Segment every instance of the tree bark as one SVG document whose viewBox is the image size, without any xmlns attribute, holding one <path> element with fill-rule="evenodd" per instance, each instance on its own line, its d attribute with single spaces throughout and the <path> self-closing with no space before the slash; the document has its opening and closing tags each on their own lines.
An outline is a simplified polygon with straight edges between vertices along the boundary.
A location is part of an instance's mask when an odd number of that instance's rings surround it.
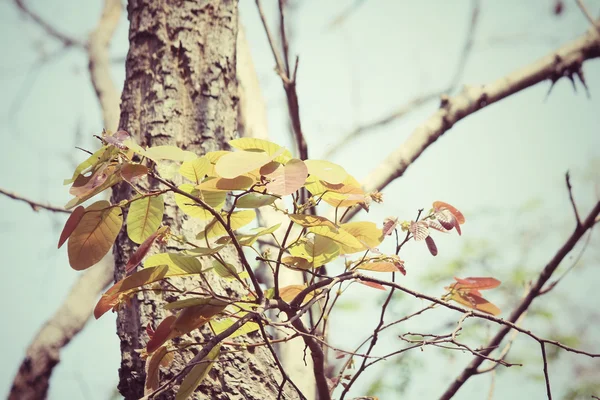
<svg viewBox="0 0 600 400">
<path fill-rule="evenodd" d="M 237 0 L 179 1 L 130 0 L 128 5 L 130 47 L 126 63 L 126 79 L 122 97 L 120 128 L 129 131 L 142 146 L 175 145 L 198 154 L 225 148 L 226 142 L 236 136 L 237 122 L 238 92 L 236 77 L 236 38 L 238 27 Z M 268 350 L 259 346 L 253 353 L 237 352 L 223 355 L 196 392 L 194 398 L 221 399 L 276 399 L 281 377 Z M 144 347 L 148 339 L 144 329 L 149 324 L 154 328 L 166 315 L 161 306 L 165 300 L 159 295 L 145 291 L 118 313 L 117 328 L 121 343 L 122 361 L 120 371 L 119 390 L 126 399 L 137 399 L 143 396 L 144 378 L 144 362 L 136 351 Z M 200 225 L 177 210 L 172 197 L 167 197 L 163 223 L 169 225 L 174 232 L 192 238 Z M 115 280 L 123 277 L 125 264 L 133 249 L 124 229 L 115 245 Z M 192 352 L 177 357 L 165 373 L 163 379 L 182 369 L 193 356 Z M 210 282 L 213 289 L 223 294 L 239 290 L 241 286 L 213 278 Z M 113 192 L 113 202 L 133 195 L 129 187 L 119 186 Z M 178 287 L 192 288 L 200 285 L 199 279 L 188 278 L 176 281 Z M 201 340 L 207 332 L 191 332 L 192 340 Z M 282 398 L 297 398 L 287 385 Z M 257 334 L 250 334 L 249 340 L 263 341 Z M 229 262 L 239 261 L 233 252 L 229 256 Z M 173 393 L 165 393 L 159 398 L 173 398 Z"/>
</svg>

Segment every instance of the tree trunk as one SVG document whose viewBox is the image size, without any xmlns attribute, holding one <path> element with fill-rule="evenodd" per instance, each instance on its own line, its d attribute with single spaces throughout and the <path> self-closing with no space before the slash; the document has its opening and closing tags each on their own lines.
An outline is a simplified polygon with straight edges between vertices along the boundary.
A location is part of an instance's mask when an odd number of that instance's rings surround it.
<svg viewBox="0 0 600 400">
<path fill-rule="evenodd" d="M 179 1 L 130 0 L 128 6 L 130 47 L 126 63 L 126 79 L 122 97 L 120 128 L 130 132 L 142 146 L 175 145 L 198 154 L 224 148 L 226 141 L 236 137 L 237 122 L 236 39 L 238 25 L 237 0 Z M 259 346 L 254 352 L 237 352 L 224 354 L 196 392 L 196 398 L 219 399 L 273 399 L 277 397 L 281 377 L 268 350 Z M 125 399 L 137 399 L 143 396 L 144 378 L 144 362 L 136 351 L 144 347 L 148 339 L 145 330 L 148 323 L 154 328 L 167 315 L 161 306 L 166 299 L 146 290 L 128 306 L 118 312 L 117 328 L 121 343 L 122 359 L 119 388 Z M 168 224 L 174 232 L 192 238 L 200 225 L 176 210 L 172 197 L 166 197 L 164 224 Z M 132 246 L 123 229 L 115 245 L 115 280 L 123 277 L 125 264 L 132 251 Z M 162 378 L 166 378 L 182 369 L 194 354 L 188 352 L 176 358 Z M 213 289 L 224 294 L 239 290 L 241 286 L 214 278 L 210 283 Z M 113 192 L 113 202 L 133 195 L 129 187 L 119 186 Z M 175 282 L 180 287 L 191 288 L 200 286 L 199 279 L 186 278 Z M 207 332 L 191 332 L 192 339 L 201 340 Z M 282 398 L 297 398 L 287 387 Z M 256 333 L 249 336 L 249 340 L 263 341 Z M 229 256 L 229 262 L 239 262 L 233 252 Z M 160 398 L 173 398 L 173 393 L 166 393 Z"/>
</svg>

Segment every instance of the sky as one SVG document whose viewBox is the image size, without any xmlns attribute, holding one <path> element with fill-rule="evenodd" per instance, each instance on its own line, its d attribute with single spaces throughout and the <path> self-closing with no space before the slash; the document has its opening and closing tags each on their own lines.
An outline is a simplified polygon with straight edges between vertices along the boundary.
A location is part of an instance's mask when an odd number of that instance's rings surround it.
<svg viewBox="0 0 600 400">
<path fill-rule="evenodd" d="M 412 244 L 401 254 L 409 270 L 403 284 L 439 296 L 443 285 L 432 287 L 425 277 L 434 275 L 447 282 L 453 280 L 446 270 L 451 261 L 464 255 L 464 245 L 484 239 L 502 255 L 492 259 L 492 265 L 476 262 L 464 266 L 465 276 L 484 276 L 492 271 L 508 279 L 512 276 L 502 263 L 514 267 L 524 251 L 527 271 L 540 270 L 573 229 L 572 213 L 564 183 L 564 172 L 571 171 L 575 195 L 583 216 L 599 196 L 600 146 L 600 60 L 585 62 L 584 69 L 591 99 L 580 85 L 575 93 L 569 80 L 559 80 L 548 97 L 549 82 L 532 87 L 478 112 L 455 125 L 384 191 L 386 203 L 357 218 L 379 222 L 389 215 L 411 220 L 419 208 L 428 208 L 434 200 L 444 200 L 458 207 L 468 218 L 461 237 L 453 235 L 437 238 L 440 255 L 433 260 L 424 245 Z M 290 14 L 292 53 L 299 55 L 298 92 L 302 122 L 311 158 L 322 158 L 349 130 L 386 114 L 420 94 L 445 88 L 453 76 L 469 25 L 471 2 L 374 0 L 325 2 L 304 0 Z M 89 79 L 85 55 L 75 49 L 61 53 L 40 64 L 40 56 L 51 54 L 60 46 L 23 17 L 11 1 L 0 2 L 0 136 L 7 151 L 0 159 L 0 187 L 39 201 L 63 206 L 70 197 L 62 182 L 85 156 L 73 147 L 94 148 L 92 136 L 102 130 L 101 116 Z M 4 255 L 5 288 L 0 294 L 2 309 L 0 393 L 6 393 L 27 346 L 42 322 L 53 313 L 78 275 L 67 264 L 66 249 L 56 250 L 56 243 L 66 216 L 32 210 L 25 204 L 0 196 L 0 245 Z M 490 82 L 532 62 L 586 31 L 588 22 L 573 2 L 567 2 L 563 15 L 552 15 L 552 1 L 484 0 L 461 84 L 478 85 Z M 94 321 L 65 349 L 52 378 L 49 398 L 108 399 L 116 386 L 119 351 L 113 315 Z M 333 154 L 330 160 L 339 163 L 360 181 L 434 111 L 438 104 L 433 100 L 403 119 L 355 139 Z M 253 0 L 240 0 L 240 10 L 268 111 L 271 140 L 292 148 L 287 126 L 285 98 Z M 556 324 L 570 332 L 584 326 L 586 315 L 578 305 L 599 303 L 594 281 L 600 277 L 598 268 L 586 267 L 570 275 L 556 293 Z M 405 398 L 435 398 L 470 359 L 466 354 L 449 359 L 427 348 L 417 360 Z M 29 0 L 28 5 L 70 35 L 81 38 L 88 34 L 100 14 L 101 1 Z M 346 304 L 363 303 L 361 308 L 348 308 L 332 320 L 333 343 L 350 348 L 373 327 L 379 292 L 353 287 Z M 498 374 L 494 398 L 543 398 L 544 392 L 539 355 L 528 340 L 515 343 L 515 352 L 531 362 L 523 374 L 512 370 Z M 127 22 L 124 15 L 111 48 L 114 81 L 122 88 L 125 67 L 119 61 L 127 52 Z M 554 391 L 559 395 L 573 382 L 572 366 L 586 361 L 563 355 L 550 369 Z M 491 379 L 481 376 L 466 384 L 455 399 L 485 399 Z M 423 331 L 453 316 L 440 312 L 407 327 Z M 421 302 L 401 297 L 396 312 L 418 308 Z M 383 370 L 374 368 L 357 386 L 356 396 Z M 342 23 L 332 27 L 331 22 L 350 5 L 354 10 Z M 524 247 L 523 234 L 531 231 L 539 233 Z M 598 0 L 586 1 L 595 16 L 600 7 Z M 390 335 L 382 346 L 397 346 L 398 339 Z M 394 398 L 392 392 L 383 391 L 381 399 Z M 393 381 L 396 370 L 383 368 Z M 501 303 L 506 300 L 490 292 L 490 297 Z M 590 265 L 599 259 L 588 257 Z M 544 332 L 547 327 L 533 324 Z"/>
</svg>

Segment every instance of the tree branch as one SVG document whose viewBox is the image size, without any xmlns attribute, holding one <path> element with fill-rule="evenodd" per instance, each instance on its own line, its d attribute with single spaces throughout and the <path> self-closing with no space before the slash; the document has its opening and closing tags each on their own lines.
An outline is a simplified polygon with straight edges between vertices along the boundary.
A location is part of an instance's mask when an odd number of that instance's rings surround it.
<svg viewBox="0 0 600 400">
<path fill-rule="evenodd" d="M 600 214 L 600 202 L 598 202 L 581 225 L 577 227 L 568 239 L 541 272 L 527 294 L 509 316 L 508 321 L 514 324 L 525 311 L 529 308 L 533 301 L 541 292 L 543 287 L 557 268 L 561 262 L 575 246 L 588 229 L 592 228 L 595 222 L 595 218 Z M 454 395 L 470 377 L 474 375 L 484 359 L 476 356 L 472 361 L 452 383 L 447 389 L 440 399 L 447 400 L 453 397 Z M 482 353 L 486 356 L 501 343 L 504 338 L 511 330 L 511 326 L 505 325 L 496 334 L 485 347 Z"/>
<path fill-rule="evenodd" d="M 64 209 L 65 208 L 40 203 L 23 197 L 13 192 L 10 192 L 0 188 L 0 193 L 6 196 L 15 200 L 24 202 L 30 205 L 33 210 L 37 212 L 40 209 L 44 209 L 53 212 L 65 213 L 69 214 L 72 212 Z"/>
<path fill-rule="evenodd" d="M 366 191 L 381 190 L 394 180 L 403 175 L 410 165 L 431 145 L 458 122 L 472 114 L 515 93 L 549 79 L 554 85 L 562 76 L 583 75 L 581 68 L 584 62 L 591 59 L 600 57 L 600 37 L 592 27 L 585 34 L 535 62 L 489 84 L 477 87 L 467 87 L 458 95 L 442 100 L 439 110 L 413 131 L 406 141 L 390 155 L 363 180 Z M 345 220 L 349 220 L 361 209 L 357 207 L 349 211 Z"/>
<path fill-rule="evenodd" d="M 94 267 L 88 270 L 78 278 L 67 297 L 55 313 L 42 327 L 27 349 L 25 357 L 14 379 L 9 399 L 44 399 L 47 393 L 50 377 L 54 367 L 59 361 L 60 351 L 77 334 L 82 330 L 89 319 L 98 296 L 113 280 L 114 263 L 111 255 L 108 255 Z M 83 48 L 88 52 L 91 80 L 101 105 L 102 116 L 107 128 L 114 129 L 118 126 L 119 110 L 119 95 L 109 74 L 110 64 L 108 50 L 109 43 L 119 21 L 122 6 L 120 0 L 105 0 L 102 14 L 95 29 L 90 35 L 88 42 L 84 44 L 66 37 L 24 6 L 23 0 L 15 0 L 17 5 L 52 36 L 62 41 L 65 46 L 75 45 Z"/>
<path fill-rule="evenodd" d="M 373 129 L 385 126 L 403 117 L 411 112 L 416 110 L 418 107 L 455 90 L 459 83 L 472 50 L 475 34 L 479 19 L 480 7 L 480 0 L 473 0 L 469 27 L 465 41 L 451 80 L 446 88 L 419 95 L 411 100 L 402 105 L 392 112 L 367 123 L 361 125 L 345 135 L 333 145 L 329 149 L 324 158 L 329 158 L 346 144 L 368 132 Z"/>
</svg>

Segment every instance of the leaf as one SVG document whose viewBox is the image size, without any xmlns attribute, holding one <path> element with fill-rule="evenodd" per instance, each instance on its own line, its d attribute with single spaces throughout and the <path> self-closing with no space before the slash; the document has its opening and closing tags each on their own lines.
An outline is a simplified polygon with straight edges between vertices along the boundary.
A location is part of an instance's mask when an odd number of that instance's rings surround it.
<svg viewBox="0 0 600 400">
<path fill-rule="evenodd" d="M 198 274 L 204 272 L 201 262 L 197 258 L 190 256 L 184 256 L 174 253 L 160 253 L 148 257 L 144 263 L 144 267 L 148 268 L 156 266 L 165 265 L 169 267 L 172 274 Z"/>
<path fill-rule="evenodd" d="M 453 278 L 458 282 L 451 285 L 452 289 L 459 290 L 470 289 L 483 290 L 492 289 L 498 287 L 501 283 L 500 281 L 494 278 L 490 277 L 470 277 L 462 279 L 455 277 Z"/>
<path fill-rule="evenodd" d="M 105 188 L 104 184 L 108 181 L 109 178 L 115 175 L 118 170 L 118 166 L 114 164 L 110 165 L 106 163 L 101 166 L 88 177 L 81 175 L 77 177 L 70 189 L 69 193 L 79 198 L 89 198 L 101 191 L 97 188 Z M 121 180 L 113 177 L 109 182 Z"/>
<path fill-rule="evenodd" d="M 397 266 L 394 263 L 385 261 L 387 262 L 373 262 L 363 263 L 356 267 L 357 269 L 373 271 L 378 272 L 398 272 L 399 270 Z"/>
<path fill-rule="evenodd" d="M 245 226 L 250 223 L 256 218 L 256 214 L 254 210 L 245 210 L 241 211 L 236 211 L 231 213 L 230 222 L 230 226 L 231 230 L 236 230 Z M 227 231 L 224 226 L 219 223 L 216 219 L 214 219 L 206 225 L 203 231 L 202 231 L 195 237 L 199 240 L 227 234 Z M 223 218 L 227 223 L 227 216 L 223 214 Z"/>
<path fill-rule="evenodd" d="M 210 206 L 219 211 L 225 203 L 226 193 L 222 192 L 206 191 L 202 191 L 195 189 L 193 185 L 189 184 L 183 184 L 178 187 L 182 191 L 202 199 Z M 192 199 L 180 194 L 176 193 L 174 194 L 176 205 L 186 214 L 192 217 L 201 219 L 202 220 L 207 220 L 213 218 L 212 214 L 211 214 L 201 206 L 197 204 Z"/>
<path fill-rule="evenodd" d="M 314 266 L 313 265 L 311 261 L 311 260 L 298 256 L 290 256 L 286 257 L 282 257 L 282 263 L 289 267 L 290 267 L 302 270 L 307 270 Z"/>
<path fill-rule="evenodd" d="M 159 374 L 159 368 L 161 365 L 163 359 L 168 353 L 166 347 L 162 346 L 153 353 L 147 358 L 145 366 L 146 378 L 144 386 L 144 394 L 147 395 L 158 389 L 160 381 Z"/>
<path fill-rule="evenodd" d="M 437 246 L 436 245 L 432 237 L 431 236 L 427 236 L 425 239 L 425 241 L 430 252 L 433 256 L 437 256 L 438 252 Z"/>
<path fill-rule="evenodd" d="M 143 242 L 129 259 L 126 265 L 126 273 L 130 272 L 136 268 L 148 252 L 154 243 L 158 239 L 162 239 L 168 230 L 168 226 L 160 228 Z"/>
<path fill-rule="evenodd" d="M 334 241 L 329 238 L 321 236 L 315 236 L 313 240 L 306 240 L 298 242 L 289 247 L 288 250 L 292 256 L 303 258 L 309 261 L 315 268 L 328 263 L 338 257 L 340 252 L 340 246 Z M 295 260 L 288 260 L 287 261 L 295 262 Z M 297 268 L 301 268 L 298 265 Z"/>
<path fill-rule="evenodd" d="M 69 262 L 72 268 L 76 270 L 83 270 L 88 268 L 100 261 L 108 252 L 111 248 L 121 228 L 123 221 L 121 207 L 111 207 L 108 201 L 103 200 L 94 203 L 86 208 L 84 215 L 75 229 L 70 236 L 68 242 L 68 250 Z"/>
<path fill-rule="evenodd" d="M 175 320 L 176 320 L 176 316 L 169 316 L 163 319 L 156 329 L 154 334 L 147 344 L 146 349 L 148 353 L 152 353 L 158 349 L 168 340 L 172 337 L 172 326 Z"/>
<path fill-rule="evenodd" d="M 301 188 L 305 183 L 308 176 L 308 170 L 304 162 L 298 159 L 292 159 L 286 164 L 278 168 L 273 172 L 265 176 L 270 179 L 265 188 L 271 193 L 283 196 L 292 194 Z"/>
<path fill-rule="evenodd" d="M 115 155 L 118 153 L 118 150 L 113 147 L 109 146 L 104 146 L 95 152 L 84 161 L 77 166 L 75 170 L 71 179 L 65 179 L 63 182 L 64 186 L 73 183 L 79 175 L 84 174 L 95 167 L 95 166 L 100 160 L 107 161 L 111 159 Z"/>
<path fill-rule="evenodd" d="M 230 146 L 240 150 L 261 150 L 271 156 L 277 155 L 273 160 L 285 165 L 292 157 L 291 153 L 286 149 L 272 142 L 262 139 L 245 137 L 229 141 Z"/>
<path fill-rule="evenodd" d="M 381 229 L 377 227 L 375 223 L 371 222 L 351 222 L 340 225 L 340 230 L 347 232 L 359 241 L 361 245 L 358 247 L 354 247 L 342 244 L 342 254 L 348 254 L 374 248 L 380 245 L 384 238 L 384 236 Z"/>
<path fill-rule="evenodd" d="M 212 177 L 210 177 L 205 180 L 196 187 L 196 188 L 201 190 L 218 191 L 245 190 L 252 186 L 256 181 L 252 178 L 246 175 L 242 175 L 231 179 Z"/>
<path fill-rule="evenodd" d="M 149 170 L 146 166 L 140 164 L 130 163 L 125 163 L 121 168 L 120 172 L 123 179 L 128 182 L 131 183 L 135 182 L 138 179 L 148 174 Z"/>
<path fill-rule="evenodd" d="M 425 222 L 421 221 L 417 222 L 411 221 L 410 225 L 409 230 L 413 235 L 414 240 L 419 241 L 426 239 L 429 235 L 429 231 L 428 226 Z"/>
<path fill-rule="evenodd" d="M 176 146 L 162 145 L 164 146 L 158 146 L 147 148 L 143 155 L 152 160 L 156 162 L 160 160 L 169 160 L 183 162 L 191 161 L 199 157 L 195 153 L 188 151 L 183 150 Z"/>
<path fill-rule="evenodd" d="M 345 249 L 362 249 L 364 246 L 360 241 L 348 232 L 343 229 L 335 230 L 327 226 L 315 226 L 308 229 L 310 233 L 311 232 L 317 235 L 329 238 L 337 243 Z"/>
<path fill-rule="evenodd" d="M 80 206 L 73 210 L 66 222 L 64 227 L 61 233 L 58 244 L 58 248 L 60 248 L 70 236 L 73 232 L 81 220 L 84 215 L 85 209 L 83 206 Z"/>
<path fill-rule="evenodd" d="M 216 298 L 210 297 L 194 297 L 191 298 L 179 300 L 166 304 L 163 308 L 167 310 L 175 310 L 199 306 L 207 306 L 205 305 L 220 307 L 223 309 L 231 303 Z"/>
<path fill-rule="evenodd" d="M 221 245 L 210 248 L 206 247 L 198 247 L 184 251 L 186 255 L 197 256 L 203 256 L 215 254 L 225 247 L 226 244 L 221 244 Z"/>
<path fill-rule="evenodd" d="M 237 318 L 226 318 L 216 321 L 212 320 L 208 323 L 216 336 L 227 329 L 236 322 L 237 322 Z M 259 329 L 259 326 L 256 322 L 249 321 L 244 324 L 228 337 L 230 339 L 250 333 L 255 331 Z"/>
<path fill-rule="evenodd" d="M 441 201 L 437 201 L 433 203 L 433 208 L 437 211 L 443 210 L 446 209 L 455 217 L 459 224 L 464 224 L 465 222 L 465 218 L 463 214 L 457 209 L 451 205 L 447 203 Z"/>
<path fill-rule="evenodd" d="M 314 215 L 304 214 L 288 214 L 288 217 L 295 223 L 300 225 L 304 227 L 308 227 L 325 226 L 337 231 L 337 226 L 333 222 L 328 219 L 324 217 Z"/>
<path fill-rule="evenodd" d="M 123 144 L 125 140 L 131 139 L 131 135 L 127 131 L 119 130 L 113 134 L 110 130 L 105 130 L 102 135 L 102 139 L 109 144 L 115 146 L 123 151 L 127 147 Z"/>
<path fill-rule="evenodd" d="M 281 223 L 275 225 L 268 228 L 258 228 L 257 232 L 253 234 L 240 235 L 236 235 L 239 243 L 244 246 L 252 246 L 256 241 L 259 237 L 270 234 L 276 231 L 281 225 Z M 227 243 L 231 242 L 231 238 L 229 236 L 225 236 L 216 242 L 219 243 Z"/>
<path fill-rule="evenodd" d="M 382 285 L 378 283 L 369 281 L 359 280 L 358 281 L 358 282 L 364 285 L 377 289 L 381 290 L 386 291 L 386 288 Z"/>
<path fill-rule="evenodd" d="M 382 232 L 385 236 L 389 236 L 393 233 L 396 228 L 398 224 L 398 218 L 396 217 L 387 217 L 384 221 Z"/>
<path fill-rule="evenodd" d="M 179 336 L 190 332 L 201 327 L 213 317 L 223 311 L 229 303 L 221 302 L 224 304 L 213 304 L 211 303 L 188 307 L 184 308 L 181 310 L 172 326 L 172 328 L 177 334 Z"/>
<path fill-rule="evenodd" d="M 316 177 L 321 180 L 327 182 L 331 184 L 338 184 L 343 182 L 348 176 L 348 174 L 343 167 L 328 161 L 320 160 L 305 160 L 304 162 L 308 169 L 309 174 Z"/>
<path fill-rule="evenodd" d="M 118 304 L 120 295 L 125 293 L 132 289 L 135 289 L 148 284 L 153 283 L 169 276 L 169 267 L 165 265 L 157 267 L 143 269 L 134 273 L 118 282 L 117 282 L 102 295 L 94 310 L 94 315 L 97 320 L 98 318 Z"/>
<path fill-rule="evenodd" d="M 222 264 L 220 261 L 214 260 L 212 264 L 214 270 L 220 277 L 225 278 L 232 278 L 236 277 L 241 279 L 243 278 L 242 274 L 247 271 L 242 270 L 237 272 L 237 269 L 233 264 L 229 263 Z"/>
<path fill-rule="evenodd" d="M 313 176 L 309 176 L 306 181 L 305 188 L 314 196 L 322 199 L 327 203 L 335 207 L 348 207 L 360 204 L 364 204 L 366 198 L 362 189 L 356 189 L 357 193 L 338 193 L 330 188 L 339 186 L 328 185 L 329 188 L 325 186 L 328 182 L 324 182 Z M 342 182 L 342 186 L 360 188 L 360 185 L 353 176 L 348 175 L 346 179 Z"/>
<path fill-rule="evenodd" d="M 183 162 L 179 169 L 179 173 L 186 178 L 197 184 L 199 184 L 210 171 L 211 169 L 211 164 L 209 160 L 205 157 L 201 157 L 190 161 Z"/>
<path fill-rule="evenodd" d="M 470 308 L 472 308 L 495 316 L 500 314 L 501 310 L 495 305 L 484 298 L 476 294 L 459 291 L 454 291 L 452 294 L 451 299 Z"/>
<path fill-rule="evenodd" d="M 290 303 L 308 286 L 302 285 L 290 285 L 280 289 L 280 298 L 288 303 Z M 304 297 L 303 304 L 309 301 L 314 297 L 314 292 L 310 292 Z"/>
<path fill-rule="evenodd" d="M 117 171 L 117 166 L 110 166 L 108 170 L 101 173 L 106 175 L 106 179 L 101 178 L 95 183 L 102 182 L 101 184 L 96 186 L 92 184 L 86 186 L 89 183 L 91 178 L 80 175 L 73 184 L 73 186 L 79 186 L 75 191 L 79 194 L 66 204 L 64 208 L 69 209 L 79 205 L 101 192 L 119 183 L 122 179 L 121 175 Z M 83 186 L 87 187 L 84 190 Z"/>
<path fill-rule="evenodd" d="M 208 374 L 214 363 L 219 358 L 221 344 L 219 343 L 214 347 L 202 361 L 201 363 L 195 365 L 184 379 L 179 388 L 178 392 L 175 397 L 175 400 L 185 400 L 190 397 L 202 381 Z"/>
<path fill-rule="evenodd" d="M 275 157 L 263 152 L 243 151 L 239 151 L 226 154 L 219 159 L 215 165 L 215 172 L 221 177 L 231 179 L 255 170 L 272 161 Z"/>
<path fill-rule="evenodd" d="M 127 217 L 127 234 L 132 241 L 138 244 L 142 243 L 158 229 L 163 219 L 164 207 L 164 201 L 162 195 L 156 196 L 148 196 L 132 202 Z"/>
<path fill-rule="evenodd" d="M 272 195 L 266 195 L 253 193 L 249 193 L 240 197 L 236 203 L 236 208 L 258 208 L 272 204 L 279 198 Z"/>
</svg>

